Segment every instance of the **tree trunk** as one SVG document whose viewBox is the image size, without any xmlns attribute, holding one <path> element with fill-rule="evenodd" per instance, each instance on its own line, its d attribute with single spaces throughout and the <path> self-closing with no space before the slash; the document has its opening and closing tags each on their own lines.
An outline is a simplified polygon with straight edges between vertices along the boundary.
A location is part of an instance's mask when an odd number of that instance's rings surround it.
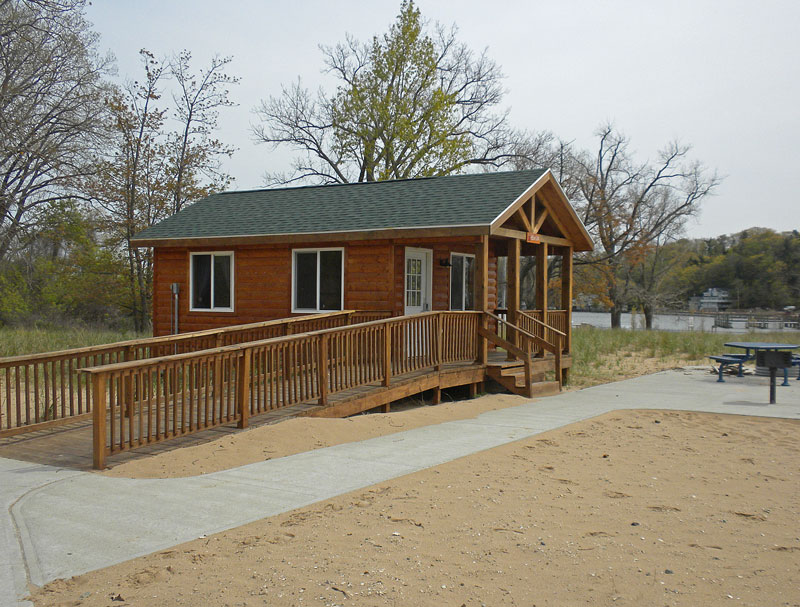
<svg viewBox="0 0 800 607">
<path fill-rule="evenodd" d="M 653 326 L 653 322 L 654 312 L 653 307 L 645 304 L 643 307 L 643 311 L 645 319 L 645 326 L 646 330 L 652 330 Z"/>
<path fill-rule="evenodd" d="M 621 317 L 622 311 L 620 307 L 614 306 L 611 310 L 610 315 L 611 313 L 611 328 L 621 328 Z"/>
</svg>

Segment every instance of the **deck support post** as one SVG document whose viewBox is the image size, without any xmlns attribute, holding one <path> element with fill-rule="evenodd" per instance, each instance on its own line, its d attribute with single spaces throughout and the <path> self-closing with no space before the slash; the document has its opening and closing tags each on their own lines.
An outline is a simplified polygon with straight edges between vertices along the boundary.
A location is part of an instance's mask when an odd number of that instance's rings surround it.
<svg viewBox="0 0 800 607">
<path fill-rule="evenodd" d="M 441 387 L 437 387 L 433 389 L 432 402 L 433 405 L 437 405 L 441 403 Z"/>
<path fill-rule="evenodd" d="M 562 257 L 561 296 L 561 307 L 564 311 L 565 315 L 565 322 L 564 331 L 567 336 L 563 338 L 562 351 L 567 354 L 571 352 L 572 314 L 573 284 L 573 247 L 564 247 Z M 561 385 L 567 383 L 569 378 L 569 368 L 560 369 L 560 375 Z"/>
<path fill-rule="evenodd" d="M 479 242 L 476 246 L 475 287 L 475 309 L 483 312 L 480 319 L 480 326 L 485 329 L 488 329 L 488 283 L 489 247 L 489 237 L 486 235 L 482 235 Z M 478 363 L 485 366 L 488 360 L 488 342 L 486 338 L 479 334 L 478 338 L 477 359 Z"/>
<path fill-rule="evenodd" d="M 318 374 L 317 379 L 319 390 L 319 406 L 327 406 L 328 402 L 328 338 L 327 334 L 323 334 L 320 338 L 319 342 L 318 359 Z"/>
<path fill-rule="evenodd" d="M 252 349 L 247 349 L 239 356 L 237 379 L 237 389 L 236 394 L 239 417 L 238 428 L 241 429 L 247 428 L 249 424 L 250 400 L 251 365 L 252 353 Z"/>
<path fill-rule="evenodd" d="M 93 469 L 102 470 L 105 466 L 105 460 L 107 433 L 106 425 L 107 405 L 106 395 L 107 381 L 106 375 L 102 373 L 92 374 L 92 385 L 93 391 L 92 395 L 93 437 Z"/>
</svg>

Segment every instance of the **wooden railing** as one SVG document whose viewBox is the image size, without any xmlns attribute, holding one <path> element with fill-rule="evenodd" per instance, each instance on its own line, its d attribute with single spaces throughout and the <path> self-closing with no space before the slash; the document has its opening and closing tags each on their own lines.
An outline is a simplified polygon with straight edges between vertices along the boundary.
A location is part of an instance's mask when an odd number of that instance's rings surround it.
<svg viewBox="0 0 800 607">
<path fill-rule="evenodd" d="M 196 352 L 99 366 L 83 370 L 92 378 L 92 401 L 99 404 L 93 411 L 93 459 L 96 468 L 103 468 L 106 455 L 188 434 L 225 423 L 238 422 L 239 427 L 247 427 L 249 416 L 300 403 L 327 405 L 329 395 L 367 384 L 389 386 L 392 377 L 453 362 L 476 360 L 480 312 L 428 312 L 421 314 L 316 331 Z"/>
<path fill-rule="evenodd" d="M 544 338 L 554 343 L 556 334 L 547 331 L 551 329 L 562 334 L 562 353 L 568 353 L 570 349 L 570 329 L 567 310 L 547 310 L 547 323 L 543 323 L 543 315 L 541 310 L 520 310 L 516 319 L 508 318 L 508 310 L 504 308 L 498 308 L 493 312 L 503 320 L 513 323 L 534 334 Z M 505 338 L 505 325 L 499 325 L 498 334 Z"/>
<path fill-rule="evenodd" d="M 540 319 L 541 315 L 541 311 L 524 311 L 520 310 L 517 314 L 516 325 L 525 331 L 533 335 L 554 347 L 558 345 L 560 352 L 564 352 L 567 344 L 567 333 L 553 325 L 543 323 Z M 548 311 L 548 321 L 561 318 L 561 323 L 563 326 L 566 314 L 560 315 L 556 314 L 551 318 L 551 311 Z M 546 351 L 551 351 L 541 345 L 539 352 Z"/>
<path fill-rule="evenodd" d="M 530 319 L 533 327 L 538 327 L 539 332 L 529 330 L 523 326 L 511 323 L 493 314 L 487 313 L 488 317 L 496 322 L 498 329 L 495 336 L 486 335 L 486 337 L 504 349 L 511 355 L 522 361 L 525 365 L 526 388 L 530 390 L 530 374 L 531 354 L 535 351 L 542 352 L 546 351 L 553 354 L 554 360 L 555 377 L 559 384 L 559 389 L 563 388 L 563 379 L 561 371 L 562 343 L 564 334 L 534 319 Z M 552 341 L 541 334 L 549 330 Z M 500 335 L 501 331 L 507 337 L 503 338 Z"/>
<path fill-rule="evenodd" d="M 0 359 L 0 437 L 41 429 L 53 425 L 87 419 L 93 409 L 92 391 L 85 376 L 79 373 L 79 369 L 203 350 L 293 334 L 347 325 L 392 316 L 390 312 L 341 311 L 261 322 L 196 332 L 142 339 L 61 351 L 4 358 Z"/>
</svg>

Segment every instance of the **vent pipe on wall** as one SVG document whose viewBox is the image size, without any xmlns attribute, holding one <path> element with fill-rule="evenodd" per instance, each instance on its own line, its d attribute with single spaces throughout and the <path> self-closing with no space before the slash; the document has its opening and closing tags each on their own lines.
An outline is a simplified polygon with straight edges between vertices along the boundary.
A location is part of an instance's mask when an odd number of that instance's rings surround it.
<svg viewBox="0 0 800 607">
<path fill-rule="evenodd" d="M 172 334 L 179 334 L 179 303 L 180 283 L 171 283 L 171 290 L 173 302 L 172 311 Z"/>
</svg>

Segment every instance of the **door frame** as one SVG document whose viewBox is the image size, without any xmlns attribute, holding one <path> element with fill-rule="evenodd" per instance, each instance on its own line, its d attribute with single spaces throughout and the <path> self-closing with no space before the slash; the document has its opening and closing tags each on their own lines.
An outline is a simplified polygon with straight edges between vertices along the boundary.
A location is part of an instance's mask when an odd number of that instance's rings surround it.
<svg viewBox="0 0 800 607">
<path fill-rule="evenodd" d="M 432 299 L 433 249 L 406 246 L 404 251 L 403 274 L 403 311 L 404 315 L 409 314 L 407 303 L 407 263 L 410 256 L 416 257 L 423 256 L 423 276 L 422 311 L 428 311 L 432 310 Z"/>
</svg>

